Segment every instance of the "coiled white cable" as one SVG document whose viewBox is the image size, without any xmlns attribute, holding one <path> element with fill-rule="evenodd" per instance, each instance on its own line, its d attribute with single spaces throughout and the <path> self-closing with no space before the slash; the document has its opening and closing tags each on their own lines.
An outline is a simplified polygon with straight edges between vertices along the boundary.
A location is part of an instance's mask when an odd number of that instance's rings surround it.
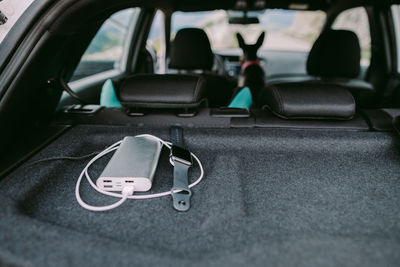
<svg viewBox="0 0 400 267">
<path fill-rule="evenodd" d="M 122 193 L 118 193 L 106 191 L 99 188 L 93 181 L 89 175 L 88 172 L 89 167 L 96 161 L 107 154 L 113 151 L 117 150 L 122 141 L 118 141 L 112 145 L 101 152 L 96 156 L 92 159 L 89 162 L 82 171 L 78 179 L 76 184 L 75 193 L 76 199 L 80 206 L 88 210 L 93 211 L 105 211 L 113 209 L 119 206 L 124 203 L 128 199 L 148 199 L 161 197 L 171 195 L 171 191 L 159 193 L 139 195 L 133 195 L 134 191 L 134 186 L 126 186 L 122 189 Z M 115 203 L 105 206 L 94 206 L 90 205 L 83 201 L 80 195 L 80 187 L 82 180 L 85 175 L 87 180 L 93 189 L 102 194 L 121 199 Z M 196 181 L 189 185 L 189 189 L 193 187 L 200 183 L 203 178 L 204 174 L 203 167 L 199 159 L 195 154 L 191 153 L 192 157 L 195 159 L 199 166 L 200 170 L 200 175 Z M 154 139 L 158 141 L 163 145 L 170 149 L 172 144 L 161 139 L 155 136 L 147 134 L 139 135 L 135 137 L 146 137 Z M 170 158 L 170 162 L 173 166 L 173 163 Z"/>
</svg>

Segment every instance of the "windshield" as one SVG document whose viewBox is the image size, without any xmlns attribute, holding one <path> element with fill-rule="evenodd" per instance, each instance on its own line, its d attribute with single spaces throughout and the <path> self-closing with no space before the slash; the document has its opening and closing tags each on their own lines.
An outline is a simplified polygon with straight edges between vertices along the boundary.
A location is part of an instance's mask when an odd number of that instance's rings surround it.
<svg viewBox="0 0 400 267">
<path fill-rule="evenodd" d="M 266 31 L 266 40 L 261 50 L 300 51 L 308 52 L 321 31 L 327 15 L 321 11 L 304 11 L 282 10 L 269 10 L 258 13 L 259 24 L 251 24 L 247 25 L 237 24 L 229 24 L 229 19 L 228 12 L 220 10 L 209 12 L 175 12 L 172 19 L 172 38 L 179 29 L 187 27 L 194 27 L 204 29 L 209 37 L 213 50 L 224 50 L 236 48 L 238 47 L 235 35 L 236 32 L 241 33 L 247 43 L 254 43 L 262 31 Z"/>
<path fill-rule="evenodd" d="M 0 10 L 1 14 L 0 15 L 3 19 L 0 20 L 0 44 L 11 29 L 24 12 L 31 4 L 34 0 L 3 0 L 1 1 L 0 2 Z"/>
</svg>

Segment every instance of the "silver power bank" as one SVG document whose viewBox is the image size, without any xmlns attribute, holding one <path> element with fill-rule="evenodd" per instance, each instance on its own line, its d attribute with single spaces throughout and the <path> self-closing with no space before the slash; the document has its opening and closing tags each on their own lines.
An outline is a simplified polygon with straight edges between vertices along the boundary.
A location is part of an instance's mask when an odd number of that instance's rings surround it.
<svg viewBox="0 0 400 267">
<path fill-rule="evenodd" d="M 133 185 L 136 192 L 137 191 L 147 191 L 151 189 L 153 179 L 157 166 L 162 147 L 160 142 L 149 137 L 132 137 L 128 136 L 123 139 L 123 141 L 106 166 L 96 183 L 98 187 L 106 191 L 122 191 L 122 188 L 126 185 Z"/>
</svg>

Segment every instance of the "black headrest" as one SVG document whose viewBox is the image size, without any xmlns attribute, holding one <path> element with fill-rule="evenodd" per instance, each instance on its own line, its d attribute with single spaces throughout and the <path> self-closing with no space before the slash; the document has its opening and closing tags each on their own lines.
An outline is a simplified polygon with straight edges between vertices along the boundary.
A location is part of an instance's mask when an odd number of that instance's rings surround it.
<svg viewBox="0 0 400 267">
<path fill-rule="evenodd" d="M 355 114 L 355 102 L 351 93 L 344 88 L 336 85 L 323 85 L 308 83 L 282 83 L 284 84 L 269 85 L 261 92 L 260 101 L 275 114 L 286 119 L 333 119 L 344 120 L 351 119 Z"/>
<path fill-rule="evenodd" d="M 200 106 L 203 98 L 203 93 L 205 85 L 205 81 L 203 77 L 192 75 L 163 75 L 145 74 L 143 75 L 134 75 L 124 80 L 121 84 L 119 88 L 118 98 L 123 106 L 131 108 L 191 108 Z"/>
<path fill-rule="evenodd" d="M 212 49 L 208 38 L 206 33 L 202 29 L 192 28 L 186 28 L 178 31 L 173 42 L 171 47 L 170 62 L 169 67 L 173 69 L 196 70 L 211 70 L 214 62 Z"/>
<path fill-rule="evenodd" d="M 360 55 L 361 51 L 359 41 L 357 35 L 353 32 L 345 30 L 327 30 L 320 35 L 320 36 L 316 41 L 310 52 L 307 63 L 307 70 L 310 75 L 326 77 L 356 78 L 360 72 Z"/>
</svg>

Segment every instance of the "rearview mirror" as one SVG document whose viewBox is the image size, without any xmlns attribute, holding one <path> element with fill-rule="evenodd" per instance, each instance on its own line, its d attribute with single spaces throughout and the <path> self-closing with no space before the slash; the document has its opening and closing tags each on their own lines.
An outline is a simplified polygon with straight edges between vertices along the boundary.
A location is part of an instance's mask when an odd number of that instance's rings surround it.
<svg viewBox="0 0 400 267">
<path fill-rule="evenodd" d="M 259 24 L 260 22 L 258 18 L 256 17 L 230 17 L 229 20 L 229 24 L 242 24 L 246 25 L 251 24 Z"/>
<path fill-rule="evenodd" d="M 257 16 L 263 12 L 253 11 L 239 11 L 235 10 L 237 11 L 228 11 L 228 20 L 229 24 L 245 24 L 243 25 L 252 24 L 259 24 L 260 22 Z"/>
</svg>

